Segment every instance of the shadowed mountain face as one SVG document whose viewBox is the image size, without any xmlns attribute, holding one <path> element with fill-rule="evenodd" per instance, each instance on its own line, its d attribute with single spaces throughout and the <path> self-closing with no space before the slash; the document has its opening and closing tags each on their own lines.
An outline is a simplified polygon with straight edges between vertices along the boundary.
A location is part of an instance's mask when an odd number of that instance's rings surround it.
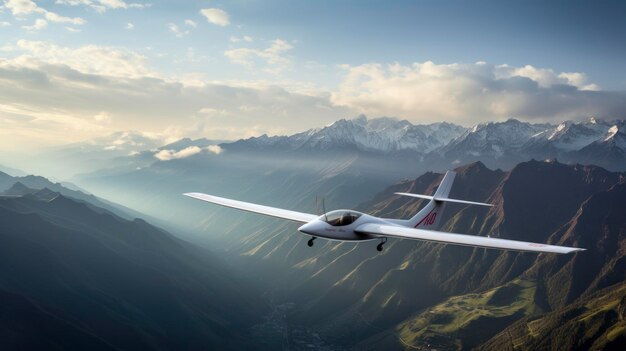
<svg viewBox="0 0 626 351">
<path fill-rule="evenodd" d="M 53 192 L 40 190 L 23 196 L 0 196 L 0 294 L 3 302 L 0 306 L 0 349 L 216 349 L 239 349 L 247 345 L 245 330 L 260 312 L 252 291 L 234 278 L 232 272 L 208 252 L 197 248 L 139 219 L 129 221 L 97 207 Z M 18 184 L 10 189 L 22 188 Z"/>
</svg>

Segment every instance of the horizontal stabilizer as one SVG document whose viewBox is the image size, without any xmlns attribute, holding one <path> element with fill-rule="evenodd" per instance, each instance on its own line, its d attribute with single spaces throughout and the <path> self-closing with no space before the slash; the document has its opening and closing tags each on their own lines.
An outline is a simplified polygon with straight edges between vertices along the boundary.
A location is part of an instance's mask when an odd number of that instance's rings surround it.
<svg viewBox="0 0 626 351">
<path fill-rule="evenodd" d="M 485 203 L 475 202 L 463 200 L 446 198 L 425 195 L 409 193 L 397 192 L 395 194 L 399 195 L 412 197 L 424 199 L 433 200 L 443 202 L 449 202 L 465 204 L 476 205 L 487 206 L 491 207 L 495 205 Z"/>
</svg>

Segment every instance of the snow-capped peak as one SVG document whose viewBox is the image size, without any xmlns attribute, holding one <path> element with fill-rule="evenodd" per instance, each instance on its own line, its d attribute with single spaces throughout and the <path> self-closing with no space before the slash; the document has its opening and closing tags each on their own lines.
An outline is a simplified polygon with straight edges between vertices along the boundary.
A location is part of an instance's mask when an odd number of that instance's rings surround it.
<svg viewBox="0 0 626 351">
<path fill-rule="evenodd" d="M 264 140 L 263 146 L 271 146 L 285 148 L 293 150 L 302 149 L 312 149 L 327 150 L 337 148 L 354 148 L 358 150 L 385 153 L 404 150 L 409 150 L 421 153 L 426 153 L 444 145 L 465 131 L 463 127 L 447 123 L 437 123 L 426 125 L 415 125 L 407 121 L 389 117 L 384 117 L 369 119 L 363 114 L 353 119 L 340 119 L 322 128 L 313 129 L 289 136 L 275 137 Z M 247 139 L 257 145 L 261 145 L 259 138 Z M 247 140 L 243 140 L 240 144 L 245 144 Z"/>
<path fill-rule="evenodd" d="M 618 133 L 619 129 L 617 125 L 615 125 L 608 129 L 607 135 L 604 139 L 604 141 L 607 141 L 612 138 Z"/>
</svg>

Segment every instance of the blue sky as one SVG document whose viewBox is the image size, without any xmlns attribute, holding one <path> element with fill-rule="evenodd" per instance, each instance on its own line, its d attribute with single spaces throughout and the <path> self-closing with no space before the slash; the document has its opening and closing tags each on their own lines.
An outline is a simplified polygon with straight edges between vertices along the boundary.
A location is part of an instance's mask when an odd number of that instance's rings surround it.
<svg viewBox="0 0 626 351">
<path fill-rule="evenodd" d="M 512 117 L 533 121 L 556 121 L 589 117 L 616 118 L 625 117 L 626 57 L 626 2 L 610 1 L 263 1 L 25 0 L 4 0 L 0 13 L 0 78 L 6 82 L 0 102 L 0 126 L 11 145 L 27 139 L 35 147 L 102 135 L 118 130 L 132 129 L 169 138 L 184 136 L 205 136 L 221 139 L 294 132 L 358 114 L 397 116 L 419 124 L 445 120 L 466 125 Z"/>
</svg>

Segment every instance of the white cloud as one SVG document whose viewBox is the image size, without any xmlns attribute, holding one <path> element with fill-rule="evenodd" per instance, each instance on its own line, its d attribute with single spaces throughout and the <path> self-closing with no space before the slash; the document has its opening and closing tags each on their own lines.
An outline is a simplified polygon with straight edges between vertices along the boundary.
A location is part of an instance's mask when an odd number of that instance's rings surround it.
<svg viewBox="0 0 626 351">
<path fill-rule="evenodd" d="M 174 159 L 178 159 L 185 158 L 199 153 L 203 150 L 197 146 L 191 146 L 186 148 L 179 151 L 171 150 L 161 150 L 153 156 L 162 161 L 166 161 Z"/>
<path fill-rule="evenodd" d="M 30 0 L 5 0 L 5 7 L 11 10 L 12 14 L 18 16 L 26 15 L 34 13 L 41 13 L 45 11 L 39 7 L 36 3 Z"/>
<path fill-rule="evenodd" d="M 104 111 L 97 114 L 93 117 L 95 121 L 101 123 L 106 124 L 110 124 L 112 120 L 110 115 L 106 112 L 105 113 Z"/>
<path fill-rule="evenodd" d="M 224 55 L 230 59 L 233 63 L 251 67 L 255 66 L 255 62 L 261 61 L 268 66 L 265 70 L 271 73 L 277 74 L 288 67 L 291 63 L 291 60 L 287 57 L 283 55 L 294 47 L 286 41 L 281 39 L 275 39 L 268 48 L 262 50 L 249 48 L 239 48 L 225 51 Z"/>
<path fill-rule="evenodd" d="M 65 17 L 49 11 L 40 7 L 34 2 L 31 0 L 5 0 L 5 7 L 11 10 L 12 14 L 16 16 L 21 16 L 33 14 L 40 14 L 44 15 L 45 19 L 51 22 L 60 23 L 69 23 L 77 25 L 81 25 L 87 22 L 83 19 L 78 17 L 75 18 Z"/>
<path fill-rule="evenodd" d="M 538 83 L 540 87 L 545 88 L 555 85 L 570 85 L 582 90 L 599 90 L 598 86 L 594 84 L 588 84 L 585 74 L 577 72 L 568 72 L 556 73 L 551 69 L 546 69 L 536 68 L 530 65 L 523 66 L 518 68 L 507 65 L 501 65 L 496 67 L 496 78 L 526 77 Z"/>
<path fill-rule="evenodd" d="M 173 23 L 168 23 L 167 26 L 171 32 L 175 34 L 176 37 L 182 37 L 189 34 L 190 33 L 188 30 L 184 31 L 180 29 L 177 25 Z"/>
<path fill-rule="evenodd" d="M 188 19 L 184 21 L 184 23 L 187 27 L 188 26 L 195 28 L 197 27 L 197 23 L 195 21 Z"/>
<path fill-rule="evenodd" d="M 149 7 L 151 4 L 133 3 L 128 3 L 122 0 L 56 0 L 55 3 L 64 5 L 73 6 L 86 6 L 91 8 L 95 10 L 100 13 L 104 13 L 108 9 L 119 9 L 138 8 L 142 8 Z"/>
<path fill-rule="evenodd" d="M 219 145 L 210 145 L 205 149 L 210 152 L 216 154 L 220 154 L 224 151 L 223 150 Z"/>
<path fill-rule="evenodd" d="M 44 17 L 48 20 L 52 22 L 61 23 L 68 23 L 76 25 L 81 25 L 86 23 L 87 22 L 83 19 L 78 17 L 73 18 L 61 16 L 55 13 L 51 12 L 46 12 Z"/>
<path fill-rule="evenodd" d="M 299 93 L 295 90 L 264 82 L 217 82 L 195 77 L 191 82 L 185 77 L 165 78 L 149 69 L 143 56 L 127 50 L 90 45 L 70 48 L 44 42 L 21 40 L 11 46 L 11 58 L 0 58 L 0 147 L 34 148 L 55 143 L 65 143 L 100 136 L 116 130 L 137 130 L 159 134 L 166 138 L 205 137 L 220 139 L 233 139 L 258 135 L 290 133 L 328 123 L 354 113 L 331 105 L 328 93 Z M 107 123 L 94 117 L 103 112 L 115 117 Z"/>
<path fill-rule="evenodd" d="M 206 18 L 208 22 L 220 26 L 228 26 L 230 23 L 230 19 L 228 13 L 220 9 L 214 8 L 207 8 L 200 10 L 200 13 Z"/>
<path fill-rule="evenodd" d="M 115 9 L 124 8 L 122 9 L 128 8 L 128 4 L 121 0 L 99 0 L 98 2 L 103 5 L 110 8 Z"/>
<path fill-rule="evenodd" d="M 611 118 L 623 117 L 626 104 L 624 93 L 599 92 L 596 85 L 588 83 L 583 73 L 557 73 L 550 69 L 543 69 L 530 66 L 516 67 L 505 65 L 492 65 L 481 62 L 473 64 L 438 64 L 428 61 L 405 66 L 396 63 L 391 65 L 369 64 L 356 66 L 342 65 L 346 73 L 337 91 L 333 93 L 332 100 L 335 104 L 352 108 L 360 112 L 375 115 L 393 115 L 417 121 L 433 122 L 442 120 L 471 124 L 482 121 L 515 117 L 526 119 L 550 120 L 577 119 L 595 115 Z"/>
<path fill-rule="evenodd" d="M 48 23 L 46 20 L 42 19 L 36 19 L 34 24 L 30 26 L 23 26 L 21 27 L 27 30 L 34 31 L 40 30 L 47 27 Z"/>
<path fill-rule="evenodd" d="M 3 21 L 1 22 L 0 23 L 0 27 L 6 27 L 11 26 L 11 23 L 9 22 Z"/>
<path fill-rule="evenodd" d="M 310 85 L 287 81 L 278 83 L 255 81 L 211 81 L 201 77 L 172 76 L 168 78 L 152 70 L 145 57 L 135 52 L 118 48 L 89 45 L 71 48 L 45 42 L 21 40 L 0 49 L 11 53 L 0 59 L 0 148 L 30 149 L 44 145 L 64 143 L 100 136 L 116 130 L 137 130 L 158 134 L 165 138 L 204 137 L 219 139 L 233 139 L 263 134 L 286 134 L 316 127 L 363 112 L 373 116 L 386 115 L 403 117 L 415 122 L 446 121 L 468 124 L 512 116 L 524 119 L 546 120 L 581 119 L 593 115 L 603 118 L 623 118 L 626 107 L 626 94 L 619 92 L 593 91 L 585 90 L 589 83 L 582 74 L 555 72 L 550 86 L 547 72 L 540 77 L 528 78 L 534 70 L 495 66 L 486 63 L 440 65 L 433 63 L 345 66 L 341 85 L 333 92 L 320 92 Z M 272 43 L 273 48 L 258 51 L 268 55 L 284 52 L 286 45 Z M 266 58 L 252 57 L 267 65 Z"/>
<path fill-rule="evenodd" d="M 78 33 L 82 31 L 81 30 L 76 28 L 71 27 L 67 27 L 67 26 L 64 28 L 70 32 L 74 33 Z"/>
<path fill-rule="evenodd" d="M 247 35 L 242 37 L 231 36 L 229 39 L 231 42 L 236 43 L 244 41 L 247 42 L 252 42 L 253 40 L 253 38 Z"/>
<path fill-rule="evenodd" d="M 125 29 L 130 30 L 134 29 L 134 27 L 135 27 L 133 23 L 127 23 L 127 26 L 126 24 Z"/>
<path fill-rule="evenodd" d="M 45 42 L 39 41 L 18 40 L 16 50 L 20 50 L 23 54 L 10 61 L 4 61 L 5 65 L 9 62 L 20 67 L 36 68 L 42 63 L 62 65 L 82 73 L 131 78 L 136 77 L 154 76 L 153 72 L 146 67 L 146 60 L 144 56 L 127 50 L 93 45 L 88 45 L 77 48 L 62 47 Z M 0 58 L 0 63 L 4 62 Z"/>
</svg>

